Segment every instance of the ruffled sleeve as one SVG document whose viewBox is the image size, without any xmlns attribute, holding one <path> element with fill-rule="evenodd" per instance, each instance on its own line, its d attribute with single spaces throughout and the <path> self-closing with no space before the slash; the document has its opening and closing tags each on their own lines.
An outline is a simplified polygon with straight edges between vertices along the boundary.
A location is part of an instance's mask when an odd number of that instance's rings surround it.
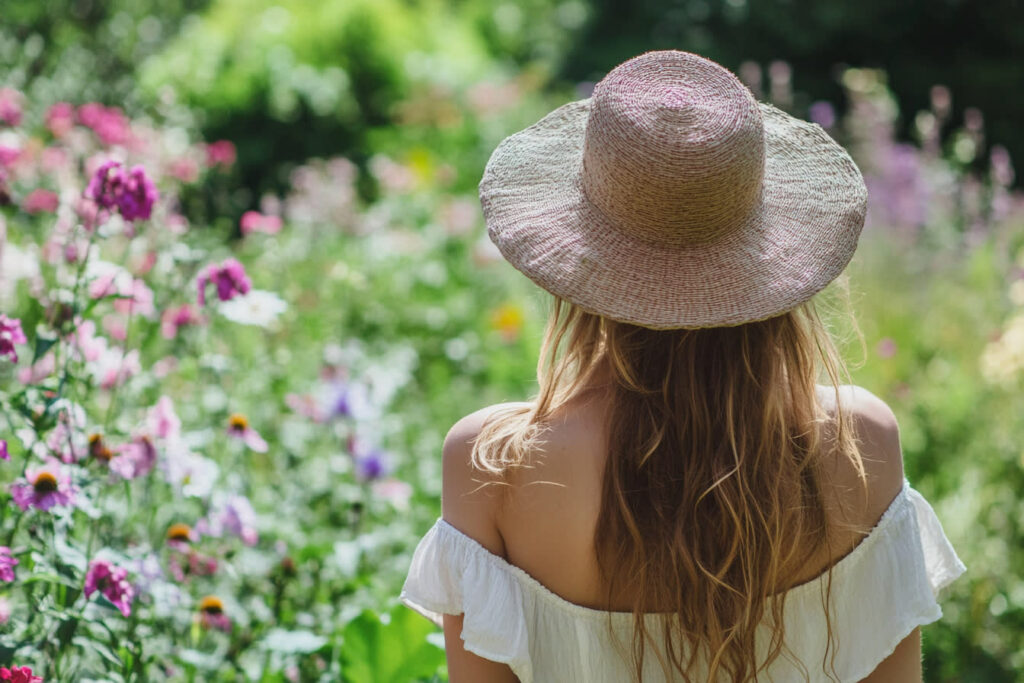
<svg viewBox="0 0 1024 683">
<path fill-rule="evenodd" d="M 965 568 L 944 533 L 938 517 L 927 501 L 905 481 L 903 489 L 868 536 L 833 568 L 831 594 L 835 604 L 831 626 L 836 641 L 836 670 L 842 681 L 858 681 L 867 676 L 916 628 L 941 619 L 942 611 L 938 601 L 939 591 L 964 572 Z M 797 643 L 801 661 L 808 663 L 820 662 L 826 646 L 828 625 L 821 607 L 821 599 L 827 583 L 822 580 L 793 589 L 786 605 L 787 642 Z"/>
<path fill-rule="evenodd" d="M 443 614 L 464 614 L 462 637 L 465 649 L 486 659 L 507 664 L 523 683 L 531 683 L 533 679 L 525 608 L 529 598 L 516 578 L 501 565 L 501 560 L 443 520 L 438 520 L 417 546 L 401 595 L 401 601 L 441 626 Z"/>
</svg>

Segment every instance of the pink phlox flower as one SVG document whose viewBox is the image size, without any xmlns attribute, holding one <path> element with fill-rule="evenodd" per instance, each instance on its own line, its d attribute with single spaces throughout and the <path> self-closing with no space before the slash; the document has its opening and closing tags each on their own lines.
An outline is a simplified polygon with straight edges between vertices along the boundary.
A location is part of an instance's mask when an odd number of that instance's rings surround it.
<svg viewBox="0 0 1024 683">
<path fill-rule="evenodd" d="M 131 137 L 130 123 L 119 108 L 106 107 L 101 104 L 93 102 L 82 105 L 77 110 L 78 119 L 81 124 L 93 130 L 99 139 L 107 146 L 124 144 L 130 141 Z"/>
<path fill-rule="evenodd" d="M 151 440 L 145 436 L 138 436 L 130 442 L 115 449 L 116 454 L 109 462 L 110 470 L 121 479 L 130 480 L 149 474 L 157 463 L 157 451 Z"/>
<path fill-rule="evenodd" d="M 161 316 L 161 330 L 162 336 L 166 339 L 174 339 L 177 335 L 180 328 L 192 325 L 199 325 L 205 323 L 205 318 L 199 314 L 198 310 L 191 303 L 184 303 L 179 306 L 165 309 Z"/>
<path fill-rule="evenodd" d="M 34 190 L 27 195 L 22 203 L 22 209 L 26 212 L 31 214 L 44 213 L 55 213 L 59 205 L 59 197 L 55 192 L 48 190 L 39 188 Z"/>
<path fill-rule="evenodd" d="M 45 116 L 46 126 L 56 138 L 60 138 L 66 135 L 74 127 L 74 108 L 70 103 L 64 102 L 58 102 L 51 106 L 47 111 Z"/>
<path fill-rule="evenodd" d="M 0 667 L 0 680 L 9 681 L 12 683 L 44 683 L 41 677 L 33 675 L 33 670 L 29 667 L 25 666 L 23 667 L 14 667 L 8 668 L 4 667 Z"/>
<path fill-rule="evenodd" d="M 22 108 L 24 97 L 22 93 L 14 89 L 5 87 L 0 89 L 0 121 L 12 127 L 16 127 L 21 123 L 22 117 Z"/>
<path fill-rule="evenodd" d="M 8 318 L 5 314 L 0 314 L 0 357 L 6 356 L 12 363 L 18 363 L 18 355 L 14 345 L 27 343 L 27 339 L 22 329 L 20 320 Z"/>
<path fill-rule="evenodd" d="M 157 402 L 147 413 L 147 429 L 152 436 L 162 439 L 174 439 L 180 435 L 181 427 L 181 422 L 175 411 L 173 401 L 170 397 L 164 395 L 159 398 Z"/>
<path fill-rule="evenodd" d="M 86 598 L 98 591 L 127 618 L 131 613 L 131 603 L 134 597 L 134 587 L 128 579 L 128 573 L 126 569 L 117 566 L 105 560 L 93 560 L 90 564 L 85 579 L 84 594 Z"/>
<path fill-rule="evenodd" d="M 206 305 L 206 286 L 211 282 L 215 284 L 219 300 L 228 301 L 239 295 L 248 293 L 251 289 L 251 282 L 242 265 L 237 259 L 229 258 L 219 264 L 209 264 L 201 272 L 197 281 L 198 289 L 198 303 L 201 307 Z"/>
<path fill-rule="evenodd" d="M 129 170 L 125 170 L 121 163 L 116 161 L 107 161 L 98 168 L 92 177 L 86 189 L 84 196 L 95 201 L 101 208 L 118 210 L 126 221 L 150 218 L 153 206 L 159 198 L 159 193 L 154 184 L 147 176 L 142 166 L 136 166 Z"/>
<path fill-rule="evenodd" d="M 235 146 L 231 141 L 225 140 L 221 140 L 206 145 L 207 166 L 211 168 L 218 166 L 224 169 L 230 168 L 235 163 L 237 155 Z"/>
<path fill-rule="evenodd" d="M 18 565 L 19 561 L 12 556 L 11 549 L 7 546 L 0 546 L 0 581 L 9 583 L 15 581 L 14 567 Z"/>
<path fill-rule="evenodd" d="M 16 505 L 24 511 L 32 507 L 45 511 L 49 510 L 55 506 L 69 506 L 73 504 L 75 491 L 72 485 L 70 476 L 58 460 L 50 459 L 48 463 L 40 467 L 26 468 L 25 477 L 11 484 L 11 496 Z"/>
<path fill-rule="evenodd" d="M 8 444 L 6 440 L 0 439 L 0 460 L 10 461 L 10 456 L 8 448 Z"/>
<path fill-rule="evenodd" d="M 246 417 L 240 414 L 234 413 L 229 418 L 228 434 L 234 438 L 241 440 L 245 445 L 254 451 L 262 453 L 268 451 L 268 444 L 262 437 L 249 423 Z"/>
<path fill-rule="evenodd" d="M 243 235 L 247 235 L 254 232 L 260 232 L 268 234 L 276 234 L 280 232 L 282 225 L 280 217 L 272 215 L 266 215 L 256 211 L 247 211 L 241 216 L 240 223 L 240 230 Z"/>
<path fill-rule="evenodd" d="M 29 367 L 21 368 L 18 372 L 18 381 L 26 385 L 37 384 L 53 374 L 56 369 L 56 356 L 52 352 L 46 354 L 41 358 Z"/>
</svg>

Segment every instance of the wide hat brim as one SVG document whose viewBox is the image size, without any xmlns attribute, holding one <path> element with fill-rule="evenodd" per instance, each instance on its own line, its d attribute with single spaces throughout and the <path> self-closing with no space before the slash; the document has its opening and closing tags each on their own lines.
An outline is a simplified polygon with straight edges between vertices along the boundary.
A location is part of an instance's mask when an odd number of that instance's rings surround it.
<svg viewBox="0 0 1024 683">
<path fill-rule="evenodd" d="M 845 150 L 819 126 L 793 117 L 768 104 L 759 103 L 765 130 L 765 164 L 760 202 L 745 224 L 713 241 L 689 246 L 662 246 L 628 235 L 588 200 L 582 188 L 584 138 L 591 100 L 586 98 L 558 108 L 533 125 L 505 139 L 492 154 L 478 188 L 489 236 L 506 259 L 540 287 L 593 313 L 624 322 L 657 329 L 731 326 L 775 317 L 810 299 L 841 273 L 854 255 L 866 214 L 867 192 L 861 173 Z"/>
</svg>

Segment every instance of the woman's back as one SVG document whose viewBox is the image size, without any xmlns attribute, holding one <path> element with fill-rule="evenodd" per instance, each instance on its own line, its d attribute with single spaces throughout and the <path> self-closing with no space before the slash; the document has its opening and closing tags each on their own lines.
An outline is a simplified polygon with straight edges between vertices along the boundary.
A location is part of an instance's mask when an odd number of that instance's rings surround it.
<svg viewBox="0 0 1024 683">
<path fill-rule="evenodd" d="M 501 488 L 480 487 L 481 473 L 470 466 L 469 457 L 472 443 L 486 419 L 498 406 L 476 412 L 455 425 L 445 445 L 445 482 L 450 495 L 444 497 L 444 516 L 486 547 L 522 569 L 559 596 L 577 605 L 628 612 L 635 606 L 627 598 L 612 605 L 606 604 L 607 586 L 602 582 L 593 543 L 601 502 L 602 479 L 607 457 L 606 430 L 608 405 L 603 405 L 599 393 L 593 392 L 567 406 L 548 427 L 526 467 L 514 471 Z M 854 418 L 867 480 L 866 499 L 855 464 L 831 451 L 826 434 L 823 443 L 830 482 L 823 482 L 823 496 L 833 521 L 834 548 L 816 548 L 810 560 L 784 570 L 785 585 L 776 587 L 776 593 L 815 578 L 841 557 L 847 554 L 877 522 L 902 487 L 904 478 L 897 422 L 887 405 L 862 387 L 844 386 L 842 400 Z M 833 400 L 831 389 L 819 386 L 819 395 L 826 406 Z"/>
</svg>

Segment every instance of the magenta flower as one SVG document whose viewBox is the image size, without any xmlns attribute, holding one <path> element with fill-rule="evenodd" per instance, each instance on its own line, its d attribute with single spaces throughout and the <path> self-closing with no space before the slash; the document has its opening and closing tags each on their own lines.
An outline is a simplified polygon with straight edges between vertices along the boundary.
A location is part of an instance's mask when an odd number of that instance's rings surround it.
<svg viewBox="0 0 1024 683">
<path fill-rule="evenodd" d="M 26 468 L 25 478 L 11 484 L 11 497 L 23 512 L 31 507 L 46 511 L 55 506 L 69 506 L 73 504 L 74 492 L 70 477 L 58 461 L 52 460 L 45 465 L 37 468 Z"/>
<path fill-rule="evenodd" d="M 13 568 L 19 564 L 18 560 L 12 556 L 10 548 L 6 546 L 0 546 L 0 581 L 7 582 L 14 582 L 15 576 Z"/>
<path fill-rule="evenodd" d="M 0 88 L 0 122 L 4 123 L 12 127 L 16 127 L 20 124 L 22 117 L 22 104 L 24 97 L 20 92 L 11 88 Z"/>
<path fill-rule="evenodd" d="M 108 108 L 98 103 L 88 103 L 78 108 L 78 120 L 87 127 L 93 130 L 103 143 L 108 146 L 123 144 L 129 141 L 131 137 L 130 125 L 128 120 L 119 108 Z"/>
<path fill-rule="evenodd" d="M 33 675 L 32 668 L 27 667 L 11 667 L 13 668 L 0 667 L 0 680 L 7 681 L 14 683 L 44 683 L 41 677 Z"/>
<path fill-rule="evenodd" d="M 251 282 L 247 275 L 243 266 L 237 259 L 229 258 L 219 264 L 209 264 L 201 271 L 197 281 L 198 289 L 198 303 L 201 307 L 206 305 L 206 289 L 208 284 L 214 282 L 219 300 L 228 301 L 239 295 L 248 293 L 251 288 Z"/>
<path fill-rule="evenodd" d="M 136 166 L 127 172 L 119 161 L 107 161 L 98 168 L 85 191 L 85 197 L 94 200 L 101 208 L 108 209 L 116 208 L 125 220 L 131 221 L 150 218 L 153 206 L 159 198 L 159 193 L 154 184 L 147 176 L 142 166 Z"/>
<path fill-rule="evenodd" d="M 240 440 L 248 447 L 254 451 L 261 453 L 268 451 L 268 445 L 262 437 L 249 423 L 246 417 L 238 413 L 234 413 L 229 418 L 228 434 L 233 437 Z"/>
<path fill-rule="evenodd" d="M 278 216 L 262 214 L 256 211 L 248 211 L 242 214 L 240 221 L 240 228 L 242 235 L 247 235 L 254 232 L 260 232 L 268 234 L 276 234 L 280 232 L 282 225 L 282 221 Z"/>
<path fill-rule="evenodd" d="M 23 332 L 20 320 L 9 318 L 5 314 L 0 314 L 0 357 L 6 356 L 12 363 L 18 363 L 18 356 L 15 347 L 16 344 L 27 344 L 27 339 Z"/>
<path fill-rule="evenodd" d="M 57 194 L 49 190 L 41 189 L 36 189 L 29 193 L 23 201 L 22 206 L 23 210 L 30 214 L 47 213 L 55 213 L 59 205 L 59 198 Z"/>
<path fill-rule="evenodd" d="M 93 560 L 90 564 L 85 578 L 84 595 L 88 598 L 94 593 L 98 591 L 127 617 L 131 614 L 131 605 L 134 595 L 134 588 L 128 578 L 127 570 L 104 560 Z"/>
<path fill-rule="evenodd" d="M 8 444 L 6 440 L 0 439 L 0 460 L 10 461 L 10 456 L 8 448 Z"/>
</svg>

